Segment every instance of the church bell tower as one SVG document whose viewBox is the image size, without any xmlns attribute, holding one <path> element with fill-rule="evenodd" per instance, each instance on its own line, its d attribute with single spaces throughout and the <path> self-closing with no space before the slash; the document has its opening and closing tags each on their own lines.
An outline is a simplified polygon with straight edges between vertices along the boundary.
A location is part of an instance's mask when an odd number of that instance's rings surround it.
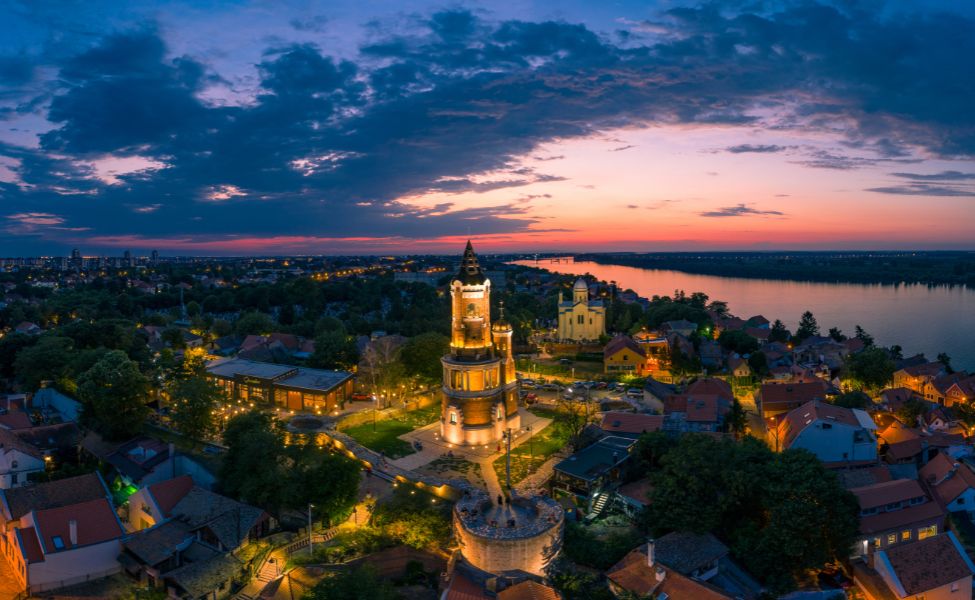
<svg viewBox="0 0 975 600">
<path fill-rule="evenodd" d="M 492 326 L 490 311 L 490 281 L 482 271 L 471 243 L 468 241 L 459 271 L 450 284 L 452 314 L 451 321 L 451 340 L 449 353 L 442 358 L 443 372 L 443 394 L 441 424 L 441 434 L 444 441 L 452 444 L 472 446 L 494 444 L 501 440 L 505 430 L 519 428 L 518 393 L 512 349 L 512 328 L 504 321 L 503 311 L 497 323 Z"/>
</svg>

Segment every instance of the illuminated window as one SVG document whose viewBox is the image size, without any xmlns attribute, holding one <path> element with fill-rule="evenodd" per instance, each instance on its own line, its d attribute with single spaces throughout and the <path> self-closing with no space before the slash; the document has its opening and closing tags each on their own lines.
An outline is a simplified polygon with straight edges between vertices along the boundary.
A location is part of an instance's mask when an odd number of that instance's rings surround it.
<svg viewBox="0 0 975 600">
<path fill-rule="evenodd" d="M 450 412 L 450 419 L 449 419 L 451 424 L 456 424 L 457 422 L 457 416 L 456 412 L 451 411 L 453 412 Z"/>
<path fill-rule="evenodd" d="M 897 538 L 896 534 L 888 534 L 887 539 L 887 544 L 890 545 L 896 544 L 897 540 Z"/>
<path fill-rule="evenodd" d="M 873 544 L 874 548 L 879 549 L 881 546 L 881 540 L 878 536 L 873 539 Z"/>
<path fill-rule="evenodd" d="M 918 539 L 921 540 L 931 537 L 936 536 L 938 532 L 937 529 L 937 525 L 931 525 L 931 526 L 920 528 L 918 530 Z"/>
<path fill-rule="evenodd" d="M 911 538 L 911 531 L 909 530 L 904 530 L 901 535 L 902 542 L 903 541 L 910 540 Z"/>
<path fill-rule="evenodd" d="M 578 324 L 584 324 L 585 320 L 585 319 L 584 315 L 578 315 L 577 320 Z"/>
</svg>

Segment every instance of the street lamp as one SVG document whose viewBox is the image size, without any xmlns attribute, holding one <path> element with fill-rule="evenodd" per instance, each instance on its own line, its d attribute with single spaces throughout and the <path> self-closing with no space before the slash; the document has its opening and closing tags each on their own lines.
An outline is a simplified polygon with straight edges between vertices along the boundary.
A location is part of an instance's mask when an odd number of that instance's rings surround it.
<svg viewBox="0 0 975 600">
<path fill-rule="evenodd" d="M 314 506 L 311 502 L 308 505 L 308 538 L 309 556 L 313 555 L 312 554 L 312 548 L 313 544 L 312 539 L 312 509 Z"/>
</svg>

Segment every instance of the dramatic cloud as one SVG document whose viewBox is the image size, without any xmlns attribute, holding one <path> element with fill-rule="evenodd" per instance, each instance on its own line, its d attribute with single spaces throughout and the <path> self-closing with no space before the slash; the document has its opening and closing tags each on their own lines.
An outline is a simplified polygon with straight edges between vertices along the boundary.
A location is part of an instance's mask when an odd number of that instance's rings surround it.
<svg viewBox="0 0 975 600">
<path fill-rule="evenodd" d="M 735 206 L 725 207 L 712 211 L 701 212 L 698 216 L 707 217 L 733 217 L 757 215 L 760 216 L 765 215 L 780 216 L 785 213 L 773 210 L 758 210 L 743 203 Z"/>
<path fill-rule="evenodd" d="M 523 162 L 543 145 L 618 129 L 647 126 L 712 125 L 826 133 L 875 158 L 819 151 L 798 162 L 806 167 L 846 170 L 891 162 L 915 162 L 914 149 L 944 159 L 975 158 L 975 22 L 961 15 L 886 13 L 848 3 L 751 4 L 747 11 L 721 10 L 714 4 L 670 9 L 647 20 L 621 22 L 630 32 L 604 35 L 585 24 L 558 21 L 494 20 L 489 13 L 457 9 L 369 24 L 370 36 L 356 51 L 334 56 L 306 40 L 334 30 L 328 14 L 291 19 L 287 29 L 294 38 L 267 35 L 255 68 L 242 73 L 217 73 L 212 52 L 174 52 L 166 31 L 139 24 L 72 51 L 62 47 L 44 57 L 0 56 L 0 85 L 13 90 L 50 72 L 47 91 L 26 109 L 45 121 L 38 145 L 0 143 L 0 154 L 11 158 L 15 182 L 0 184 L 7 215 L 55 215 L 63 222 L 31 224 L 33 234 L 45 227 L 89 228 L 103 240 L 293 237 L 301 239 L 408 238 L 464 232 L 492 235 L 541 231 L 542 220 L 518 201 L 471 208 L 448 200 L 432 210 L 408 199 L 428 194 L 475 194 L 559 181 L 564 178 L 526 168 Z M 154 167 L 105 176 L 91 165 L 136 158 Z M 700 214 L 709 217 L 783 214 L 741 204 Z M 771 154 L 792 148 L 774 143 L 725 146 L 725 152 Z M 912 184 L 870 191 L 938 195 L 952 187 Z M 207 100 L 243 81 L 253 93 L 227 102 Z M 914 181 L 948 181 L 925 176 Z"/>
<path fill-rule="evenodd" d="M 959 197 L 975 197 L 975 189 L 940 186 L 920 183 L 915 184 L 894 186 L 886 186 L 873 188 L 869 188 L 865 191 L 879 193 L 897 195 L 924 196 Z"/>
<path fill-rule="evenodd" d="M 892 176 L 919 181 L 942 181 L 946 182 L 957 181 L 975 180 L 975 173 L 968 173 L 956 171 L 943 171 L 939 173 L 929 174 L 910 173 L 900 172 L 891 173 Z"/>
<path fill-rule="evenodd" d="M 784 151 L 788 149 L 788 146 L 774 145 L 741 144 L 725 148 L 725 151 L 731 153 L 775 153 Z"/>
</svg>

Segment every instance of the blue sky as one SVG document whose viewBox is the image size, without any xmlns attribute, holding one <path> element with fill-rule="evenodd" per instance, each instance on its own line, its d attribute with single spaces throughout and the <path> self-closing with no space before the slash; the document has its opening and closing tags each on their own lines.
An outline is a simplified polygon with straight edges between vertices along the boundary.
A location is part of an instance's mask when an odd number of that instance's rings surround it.
<svg viewBox="0 0 975 600">
<path fill-rule="evenodd" d="M 470 234 L 484 250 L 975 249 L 975 4 L 952 2 L 515 2 L 500 3 L 299 2 L 6 2 L 0 13 L 0 255 L 57 254 L 76 246 L 89 253 L 160 250 L 169 254 L 318 253 L 449 251 Z"/>
</svg>

